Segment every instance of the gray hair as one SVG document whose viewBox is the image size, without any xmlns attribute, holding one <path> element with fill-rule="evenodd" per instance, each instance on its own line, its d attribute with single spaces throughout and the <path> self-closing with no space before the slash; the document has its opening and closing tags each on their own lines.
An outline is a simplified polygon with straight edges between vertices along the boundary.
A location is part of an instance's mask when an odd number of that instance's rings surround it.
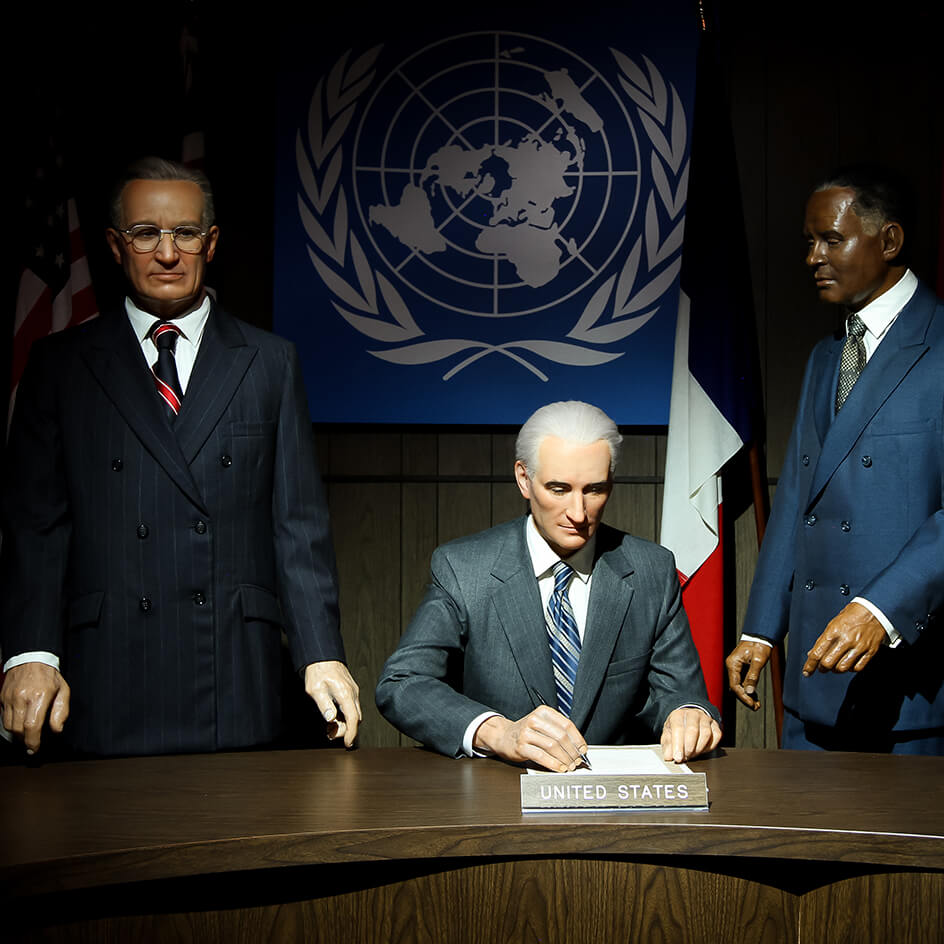
<svg viewBox="0 0 944 944">
<path fill-rule="evenodd" d="M 873 235 L 886 223 L 895 222 L 900 224 L 907 235 L 911 227 L 913 211 L 913 199 L 908 181 L 894 170 L 873 164 L 858 164 L 836 169 L 817 183 L 812 192 L 819 192 L 831 189 L 851 189 L 854 193 L 852 208 L 861 221 L 865 230 Z"/>
<path fill-rule="evenodd" d="M 123 225 L 122 213 L 123 207 L 122 203 L 124 190 L 127 184 L 135 180 L 184 181 L 195 183 L 200 189 L 203 195 L 203 212 L 200 226 L 206 231 L 215 223 L 215 214 L 213 193 L 209 180 L 203 172 L 177 162 L 154 156 L 149 156 L 140 159 L 129 165 L 115 185 L 112 192 L 109 215 L 111 226 L 119 230 Z"/>
<path fill-rule="evenodd" d="M 533 413 L 520 429 L 516 442 L 516 460 L 521 462 L 527 471 L 529 478 L 533 479 L 538 470 L 538 454 L 542 441 L 549 436 L 554 436 L 568 442 L 578 444 L 591 444 L 601 440 L 607 443 L 610 453 L 610 473 L 612 474 L 618 461 L 622 439 L 614 422 L 599 408 L 581 401 L 560 401 L 543 406 Z"/>
</svg>

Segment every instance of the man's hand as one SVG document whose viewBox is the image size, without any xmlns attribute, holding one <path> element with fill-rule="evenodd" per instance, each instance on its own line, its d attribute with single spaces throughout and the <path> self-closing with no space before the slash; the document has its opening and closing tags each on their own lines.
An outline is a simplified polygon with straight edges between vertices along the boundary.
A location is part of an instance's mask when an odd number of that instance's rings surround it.
<svg viewBox="0 0 944 944">
<path fill-rule="evenodd" d="M 707 751 L 713 750 L 720 742 L 723 733 L 719 724 L 700 708 L 692 707 L 681 707 L 672 711 L 665 721 L 661 738 L 664 760 L 681 763 Z"/>
<path fill-rule="evenodd" d="M 858 603 L 851 602 L 832 619 L 809 652 L 802 670 L 803 676 L 810 676 L 817 668 L 822 672 L 834 671 L 842 673 L 851 670 L 858 672 L 865 667 L 888 637 L 884 627 L 867 608 Z"/>
<path fill-rule="evenodd" d="M 556 710 L 546 705 L 542 705 L 516 722 L 500 716 L 494 716 L 485 720 L 476 731 L 473 738 L 473 748 L 488 751 L 499 757 L 516 763 L 531 762 L 554 772 L 565 772 L 573 770 L 582 763 L 580 754 L 587 751 L 586 741 L 571 721 Z"/>
<path fill-rule="evenodd" d="M 728 674 L 729 687 L 743 704 L 755 711 L 761 707 L 761 703 L 756 697 L 756 687 L 760 674 L 770 657 L 771 647 L 758 642 L 742 640 L 728 656 L 725 661 Z"/>
<path fill-rule="evenodd" d="M 345 665 L 338 661 L 325 661 L 309 664 L 305 671 L 305 690 L 314 701 L 328 725 L 328 735 L 331 740 L 342 736 L 347 749 L 353 746 L 362 716 L 359 700 L 359 689 Z"/>
<path fill-rule="evenodd" d="M 58 670 L 44 663 L 28 662 L 11 668 L 6 674 L 0 696 L 3 726 L 15 737 L 22 738 L 29 754 L 33 754 L 39 749 L 43 727 L 48 713 L 50 730 L 60 734 L 69 715 L 70 699 L 70 688 Z"/>
</svg>

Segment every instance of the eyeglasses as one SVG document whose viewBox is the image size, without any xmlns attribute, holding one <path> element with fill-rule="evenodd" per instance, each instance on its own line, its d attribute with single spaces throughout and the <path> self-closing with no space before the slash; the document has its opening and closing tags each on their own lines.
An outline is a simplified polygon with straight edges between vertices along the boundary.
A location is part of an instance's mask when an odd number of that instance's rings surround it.
<svg viewBox="0 0 944 944">
<path fill-rule="evenodd" d="M 184 253 L 193 254 L 199 253 L 202 249 L 207 233 L 192 225 L 180 225 L 172 229 L 164 229 L 148 224 L 136 224 L 127 229 L 117 231 L 129 237 L 134 250 L 140 253 L 147 253 L 157 249 L 164 235 L 170 235 L 174 244 L 178 250 Z"/>
</svg>

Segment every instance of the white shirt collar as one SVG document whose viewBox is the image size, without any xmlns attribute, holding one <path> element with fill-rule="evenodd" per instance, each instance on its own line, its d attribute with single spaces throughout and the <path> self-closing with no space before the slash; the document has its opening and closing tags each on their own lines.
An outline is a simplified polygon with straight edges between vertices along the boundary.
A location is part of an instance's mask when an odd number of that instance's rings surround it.
<svg viewBox="0 0 944 944">
<path fill-rule="evenodd" d="M 211 303 L 208 294 L 196 309 L 181 317 L 174 319 L 174 324 L 179 327 L 184 338 L 196 347 L 198 347 L 208 319 Z M 155 322 L 162 320 L 158 317 L 137 307 L 130 297 L 125 297 L 125 309 L 138 341 L 143 344 Z"/>
<path fill-rule="evenodd" d="M 918 287 L 918 279 L 908 268 L 902 277 L 888 290 L 860 310 L 858 314 L 869 332 L 876 340 L 881 339 L 899 313 L 911 299 Z"/>
<path fill-rule="evenodd" d="M 528 549 L 535 575 L 538 578 L 549 572 L 558 561 L 562 559 L 549 545 L 537 530 L 533 517 L 529 514 L 525 522 L 526 540 Z M 566 563 L 574 570 L 577 577 L 586 584 L 592 575 L 595 550 L 596 533 L 594 534 L 582 548 L 566 559 Z"/>
</svg>

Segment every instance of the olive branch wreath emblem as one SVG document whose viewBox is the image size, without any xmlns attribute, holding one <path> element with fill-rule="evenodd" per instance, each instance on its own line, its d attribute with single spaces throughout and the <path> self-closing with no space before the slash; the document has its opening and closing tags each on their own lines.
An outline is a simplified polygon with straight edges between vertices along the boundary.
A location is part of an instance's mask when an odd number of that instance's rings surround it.
<svg viewBox="0 0 944 944">
<path fill-rule="evenodd" d="M 309 240 L 307 249 L 314 268 L 334 298 L 333 307 L 352 328 L 386 347 L 368 352 L 386 361 L 403 365 L 429 364 L 461 354 L 467 355 L 443 374 L 443 381 L 490 354 L 503 354 L 546 382 L 549 378 L 527 355 L 570 366 L 594 366 L 616 359 L 625 353 L 601 350 L 599 346 L 618 343 L 639 329 L 657 313 L 660 300 L 680 271 L 689 162 L 683 162 L 687 137 L 685 113 L 675 85 L 667 84 L 656 66 L 643 55 L 644 68 L 616 49 L 610 49 L 619 70 L 619 84 L 635 105 L 642 126 L 651 145 L 650 166 L 654 185 L 646 204 L 643 233 L 636 239 L 618 275 L 613 273 L 595 291 L 566 337 L 571 340 L 523 339 L 494 344 L 472 339 L 426 337 L 399 291 L 383 273 L 372 268 L 355 232 L 349 228 L 349 209 L 341 174 L 344 163 L 344 141 L 359 100 L 375 79 L 374 65 L 383 46 L 377 45 L 351 62 L 349 49 L 317 83 L 311 101 L 306 129 L 296 131 L 296 161 L 300 184 L 297 199 L 299 215 Z M 669 221 L 669 231 L 663 236 L 659 213 L 659 205 Z"/>
</svg>

